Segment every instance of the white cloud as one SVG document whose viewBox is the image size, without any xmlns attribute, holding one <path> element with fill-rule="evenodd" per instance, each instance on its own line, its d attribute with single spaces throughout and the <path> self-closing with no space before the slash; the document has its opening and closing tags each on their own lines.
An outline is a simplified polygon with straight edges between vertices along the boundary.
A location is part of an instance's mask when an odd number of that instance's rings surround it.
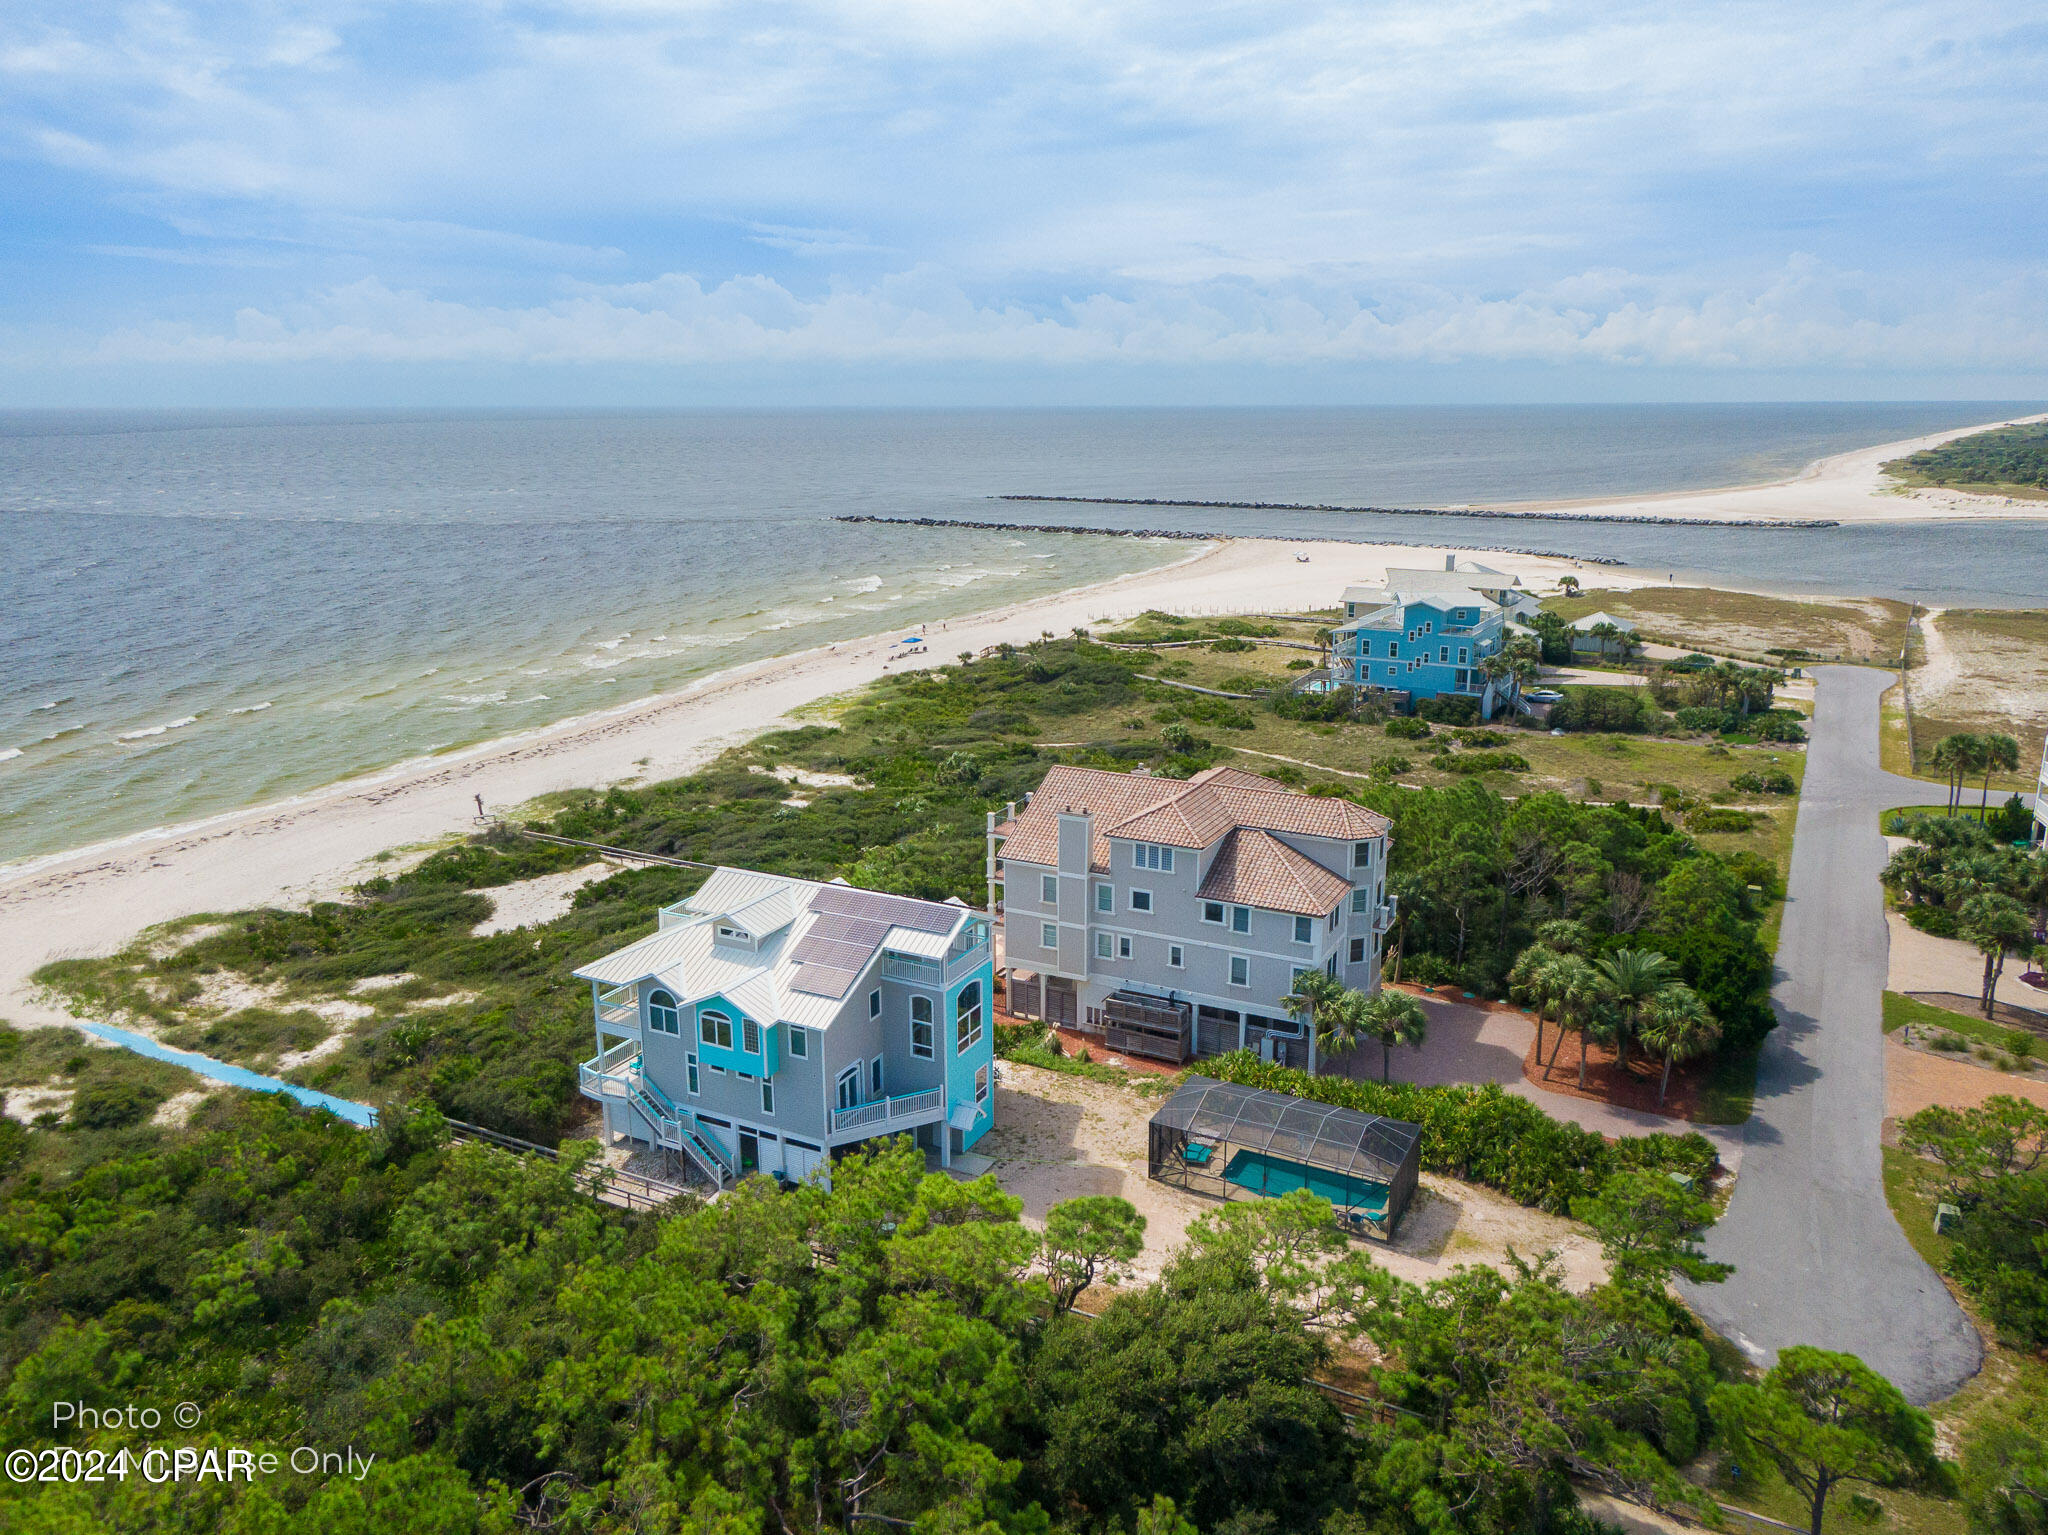
<svg viewBox="0 0 2048 1535">
<path fill-rule="evenodd" d="M 1378 362 L 1595 364 L 1713 369 L 2036 370 L 2048 344 L 2048 284 L 2033 280 L 1886 319 L 1887 300 L 1861 276 L 1800 261 L 1745 289 L 1688 290 L 1624 272 L 1589 272 L 1553 287 L 1493 298 L 1407 285 L 1370 292 L 1226 283 L 1094 293 L 1040 306 L 976 298 L 939 270 L 912 269 L 875 284 L 803 299 L 765 276 L 707 286 L 678 273 L 634 285 L 589 286 L 545 304 L 500 308 L 448 301 L 364 279 L 287 310 L 243 309 L 225 329 L 165 323 L 115 331 L 90 346 L 36 359 L 76 364 L 387 363 L 575 365 L 892 364 L 970 363 L 1068 368 L 1148 364 L 1258 366 Z"/>
</svg>

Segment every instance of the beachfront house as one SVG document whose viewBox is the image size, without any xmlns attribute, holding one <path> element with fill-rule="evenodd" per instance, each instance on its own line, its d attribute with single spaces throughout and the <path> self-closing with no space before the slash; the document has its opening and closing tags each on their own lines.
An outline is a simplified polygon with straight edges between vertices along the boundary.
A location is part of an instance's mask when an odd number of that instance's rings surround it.
<svg viewBox="0 0 2048 1535">
<path fill-rule="evenodd" d="M 1334 684 L 1381 690 L 1403 708 L 1418 700 L 1452 696 L 1470 697 L 1478 703 L 1480 717 L 1490 719 L 1497 708 L 1513 699 L 1513 677 L 1488 678 L 1484 662 L 1502 650 L 1507 638 L 1506 619 L 1523 604 L 1504 588 L 1479 589 L 1452 572 L 1391 572 L 1384 588 L 1350 588 L 1345 595 L 1349 620 L 1333 630 L 1331 671 Z M 1505 606 L 1488 591 L 1507 593 L 1514 606 Z M 1371 599 L 1356 595 L 1370 590 Z"/>
<path fill-rule="evenodd" d="M 1427 588 L 1476 590 L 1514 619 L 1536 611 L 1539 606 L 1536 596 L 1524 589 L 1520 578 L 1485 565 L 1446 554 L 1441 570 L 1430 568 L 1389 567 L 1384 583 L 1349 585 L 1343 593 L 1344 616 L 1347 621 L 1386 604 L 1388 589 L 1419 591 Z"/>
<path fill-rule="evenodd" d="M 1622 651 L 1621 637 L 1634 635 L 1637 627 L 1632 621 L 1603 612 L 1595 612 L 1571 623 L 1571 648 L 1575 655 L 1584 654 L 1601 656 Z"/>
<path fill-rule="evenodd" d="M 690 898 L 660 911 L 655 933 L 574 972 L 592 986 L 597 1054 L 580 1068 L 580 1089 L 602 1106 L 605 1142 L 625 1138 L 671 1151 L 717 1187 L 757 1171 L 793 1179 L 829 1176 L 830 1154 L 875 1136 L 908 1132 L 947 1166 L 993 1124 L 992 942 L 988 919 L 956 901 L 935 902 L 721 867 Z"/>
<path fill-rule="evenodd" d="M 1282 1004 L 1302 972 L 1317 969 L 1368 993 L 1379 985 L 1382 939 L 1395 914 L 1386 886 L 1389 820 L 1347 800 L 1307 795 L 1234 767 L 1211 768 L 1185 781 L 1056 765 L 1028 801 L 990 832 L 990 856 L 1002 879 L 1002 957 L 1009 1011 L 1098 1036 L 1109 1050 L 1177 1062 L 1243 1047 L 1294 1068 L 1316 1070 L 1318 1049 L 1310 1030 Z"/>
</svg>

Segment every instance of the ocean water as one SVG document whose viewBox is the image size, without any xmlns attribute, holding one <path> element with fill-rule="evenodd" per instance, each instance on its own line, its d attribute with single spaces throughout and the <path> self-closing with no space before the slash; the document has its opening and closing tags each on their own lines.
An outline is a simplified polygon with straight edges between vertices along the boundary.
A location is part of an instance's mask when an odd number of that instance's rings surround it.
<svg viewBox="0 0 2048 1535">
<path fill-rule="evenodd" d="M 369 769 L 628 702 L 762 656 L 930 622 L 1182 557 L 1187 546 L 1166 541 L 836 523 L 837 513 L 951 517 L 1543 548 L 1762 584 L 2032 606 L 2048 588 L 2048 524 L 1756 532 L 1430 518 L 1006 504 L 988 498 L 1006 492 L 1450 506 L 1689 489 L 1781 477 L 1826 454 L 2019 412 L 2023 405 L 1455 408 L 1302 411 L 332 412 L 0 413 L 0 863 L 291 795 Z"/>
</svg>

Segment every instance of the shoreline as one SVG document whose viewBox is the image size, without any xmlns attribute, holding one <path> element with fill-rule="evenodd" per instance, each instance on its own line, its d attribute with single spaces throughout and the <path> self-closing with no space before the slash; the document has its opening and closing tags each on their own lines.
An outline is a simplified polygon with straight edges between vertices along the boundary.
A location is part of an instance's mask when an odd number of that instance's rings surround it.
<svg viewBox="0 0 2048 1535">
<path fill-rule="evenodd" d="M 378 855 L 467 833 L 476 826 L 475 795 L 498 813 L 559 790 L 655 781 L 691 772 L 731 746 L 777 727 L 792 715 L 893 672 L 942 665 L 957 652 L 1123 619 L 1153 607 L 1200 614 L 1332 607 L 1346 584 L 1381 577 L 1389 565 L 1434 564 L 1446 555 L 1481 552 L 1534 586 L 1602 562 L 1569 555 L 1458 545 L 1195 535 L 1169 534 L 1203 545 L 1179 560 L 924 627 L 926 655 L 905 655 L 898 628 L 712 672 L 680 688 L 431 756 L 415 757 L 288 797 L 0 865 L 0 1017 L 27 1024 L 69 1021 L 34 996 L 30 973 L 54 958 L 112 951 L 149 926 L 196 913 L 331 898 L 374 871 Z M 1976 427 L 1819 460 L 1796 478 L 1760 488 L 1678 493 L 1654 501 L 1750 498 L 1805 486 L 1867 482 L 1883 460 L 1986 428 Z M 1602 570 L 1601 584 L 1618 588 L 1651 584 L 1656 575 L 1620 565 Z"/>
<path fill-rule="evenodd" d="M 0 1017 L 18 1025 L 68 1025 L 71 1019 L 38 996 L 30 975 L 51 959 L 113 952 L 148 927 L 182 916 L 333 898 L 376 871 L 378 855 L 471 832 L 477 824 L 474 795 L 496 814 L 560 790 L 657 781 L 693 771 L 722 751 L 882 676 L 947 664 L 960 652 L 1123 619 L 1162 605 L 1192 612 L 1291 610 L 1334 606 L 1345 584 L 1382 577 L 1387 566 L 1431 562 L 1462 551 L 1444 546 L 1215 539 L 1178 561 L 925 627 L 926 653 L 904 654 L 899 629 L 734 667 L 678 690 L 431 758 L 418 758 L 286 799 L 31 859 L 0 871 Z M 1583 567 L 1570 559 L 1503 555 L 1497 562 L 1536 585 Z"/>
<path fill-rule="evenodd" d="M 1946 488 L 1905 486 L 1883 475 L 1883 463 L 1989 430 L 2048 421 L 2048 412 L 2009 418 L 1822 456 L 1788 477 L 1739 485 L 1687 490 L 1503 503 L 1493 506 L 1406 508 L 1158 497 L 1153 498 L 996 494 L 990 500 L 1072 504 L 1270 510 L 1570 522 L 1578 521 L 1683 526 L 1747 526 L 1776 529 L 1821 528 L 1851 523 L 1932 522 L 1955 520 L 2048 521 L 2048 503 Z M 1676 505 L 1698 506 L 1704 515 L 1679 516 L 1664 509 Z"/>
<path fill-rule="evenodd" d="M 1728 525 L 1728 519 L 1673 517 L 1637 513 L 1470 507 L 1403 508 L 1348 504 L 1004 494 L 989 498 L 1004 502 L 1329 513 L 1387 516 L 1616 523 L 1661 526 L 1715 527 Z M 890 522 L 953 527 L 989 527 L 1017 531 L 1114 533 L 1122 536 L 1199 537 L 1206 535 L 1164 530 L 1129 530 L 1029 524 L 985 523 L 961 519 L 897 518 L 869 515 L 839 515 L 835 520 L 849 522 Z M 1839 527 L 1838 519 L 1757 518 L 1742 525 L 1761 530 L 1784 530 Z"/>
</svg>

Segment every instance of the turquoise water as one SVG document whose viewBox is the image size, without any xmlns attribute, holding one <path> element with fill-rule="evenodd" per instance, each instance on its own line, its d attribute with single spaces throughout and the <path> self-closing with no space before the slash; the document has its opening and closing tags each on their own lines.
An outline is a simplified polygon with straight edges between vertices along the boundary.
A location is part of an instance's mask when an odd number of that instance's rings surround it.
<svg viewBox="0 0 2048 1535">
<path fill-rule="evenodd" d="M 344 1120 L 365 1128 L 376 1124 L 377 1112 L 371 1107 L 257 1073 L 195 1053 L 170 1048 L 144 1035 L 95 1022 L 79 1021 L 74 1025 L 87 1033 L 143 1055 L 178 1066 L 204 1077 L 252 1091 L 286 1093 L 308 1106 L 325 1109 Z"/>
<path fill-rule="evenodd" d="M 2010 605 L 2038 604 L 2048 585 L 2048 540 L 2039 524 L 1758 532 L 1159 508 L 1027 507 L 988 499 L 1006 491 L 1428 506 L 1644 493 L 1773 478 L 1828 453 L 2018 413 L 2018 404 L 1441 408 L 1289 411 L 0 412 L 0 864 L 284 797 L 367 770 L 631 702 L 752 659 L 934 622 L 1183 557 L 1185 543 L 838 523 L 837 514 L 955 517 L 1546 548 L 1763 583 Z"/>
</svg>

